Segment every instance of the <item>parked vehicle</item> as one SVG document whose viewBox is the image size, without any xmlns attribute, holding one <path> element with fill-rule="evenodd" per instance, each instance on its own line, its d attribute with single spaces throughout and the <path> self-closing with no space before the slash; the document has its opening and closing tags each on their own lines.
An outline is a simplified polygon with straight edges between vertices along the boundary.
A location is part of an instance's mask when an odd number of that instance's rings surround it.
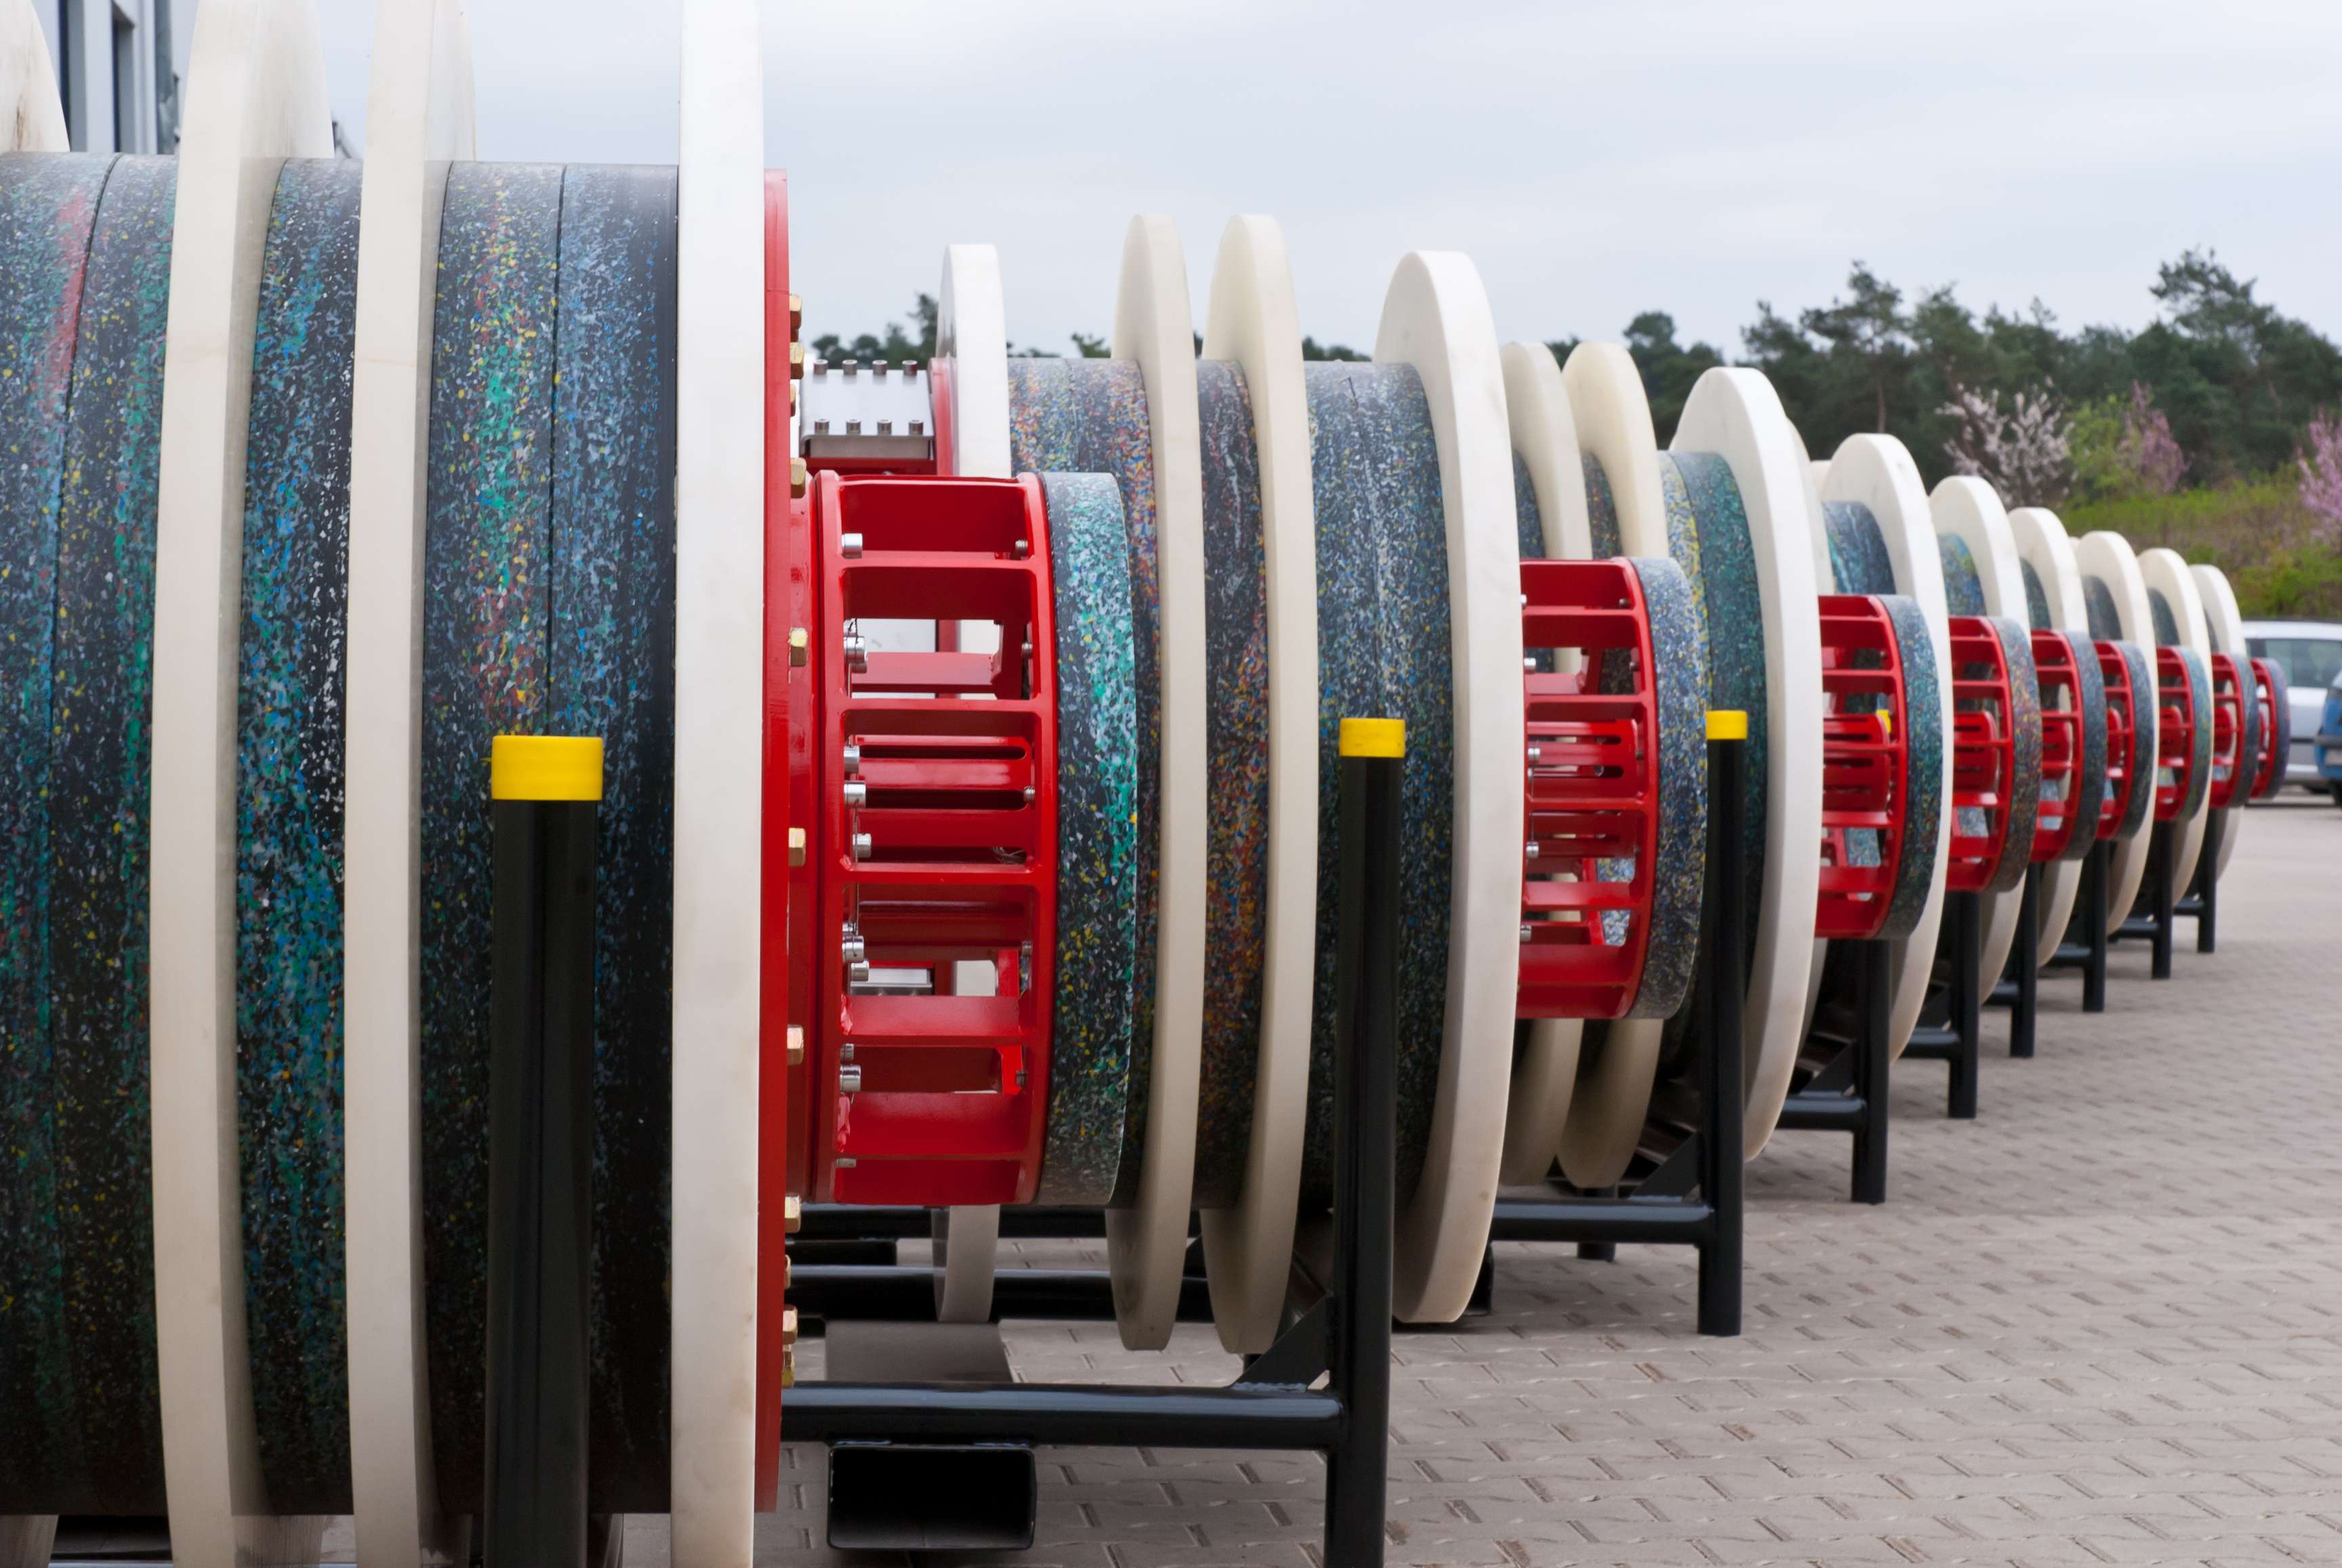
<svg viewBox="0 0 2342 1568">
<path fill-rule="evenodd" d="M 2337 783 L 2320 768 L 2320 733 L 2335 734 L 2334 753 L 2338 769 L 2342 767 L 2342 726 L 2332 718 L 2331 689 L 2342 674 L 2342 623 L 2310 621 L 2247 620 L 2242 626 L 2251 655 L 2270 660 L 2283 671 L 2289 686 L 2292 745 L 2286 764 L 2285 782 L 2316 790 L 2332 790 Z"/>
<path fill-rule="evenodd" d="M 2342 805 L 2342 675 L 2338 675 L 2326 694 L 2321 724 L 2316 738 L 2316 758 L 2318 770 L 2337 805 Z"/>
</svg>

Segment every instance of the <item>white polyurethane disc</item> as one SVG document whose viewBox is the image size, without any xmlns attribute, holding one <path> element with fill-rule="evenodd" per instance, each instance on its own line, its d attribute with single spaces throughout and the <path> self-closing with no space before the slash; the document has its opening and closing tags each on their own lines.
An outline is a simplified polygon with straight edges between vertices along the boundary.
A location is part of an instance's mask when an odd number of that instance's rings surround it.
<svg viewBox="0 0 2342 1568">
<path fill-rule="evenodd" d="M 344 799 L 344 1164 L 351 1474 L 356 1549 L 363 1563 L 418 1563 L 449 1550 L 445 1519 L 435 1503 L 424 1327 L 416 942 L 419 915 L 417 800 L 420 698 L 415 652 L 421 641 L 426 447 L 440 212 L 448 162 L 474 156 L 473 83 L 463 0 L 419 0 L 377 11 L 372 53 L 362 186 L 352 388 Z"/>
<path fill-rule="evenodd" d="M 2208 682 L 2209 660 L 2213 646 L 2196 580 L 2185 558 L 2170 548 L 2157 547 L 2137 554 L 2142 580 L 2151 591 L 2160 591 L 2169 606 L 2179 635 L 2177 645 L 2192 651 L 2205 665 Z M 2175 885 L 2183 896 L 2191 884 L 2206 830 L 2209 783 L 2207 779 L 2197 811 L 2175 824 Z M 2209 712 L 2197 715 L 2200 724 L 2211 723 Z"/>
<path fill-rule="evenodd" d="M 1106 1210 L 1105 1221 L 1116 1322 L 1127 1349 L 1159 1349 L 1167 1343 L 1176 1315 L 1192 1205 L 1202 1030 L 1208 849 L 1206 607 L 1200 434 L 1193 321 L 1184 259 L 1176 226 L 1166 215 L 1135 217 L 1126 235 L 1115 315 L 1113 353 L 1139 364 L 1146 394 L 1156 498 L 1159 670 L 1159 802 L 1154 1030 L 1148 1099 L 1137 1192 L 1132 1207 Z"/>
<path fill-rule="evenodd" d="M 2229 580 L 2220 567 L 2198 563 L 2191 566 L 2205 614 L 2212 647 L 2236 660 L 2245 688 L 2245 700 L 2252 701 L 2249 650 L 2243 635 L 2241 613 Z M 2245 813 L 2232 807 L 2224 824 L 2216 874 L 2225 876 L 2245 819 Z M 2249 774 L 2254 765 L 2253 759 L 2239 757 L 2238 767 Z M 2237 804 L 2243 805 L 2249 793 L 2240 785 Z"/>
<path fill-rule="evenodd" d="M 1011 478 L 1005 305 L 997 252 L 989 245 L 956 244 L 946 247 L 938 302 L 936 357 L 947 373 L 935 381 L 948 387 L 950 453 L 938 454 L 954 475 Z M 997 1214 L 987 1221 L 972 1215 L 960 1219 L 957 1241 L 941 1263 L 944 1293 L 939 1297 L 938 1321 L 979 1323 L 989 1321 L 997 1246 Z"/>
<path fill-rule="evenodd" d="M 1236 364 L 1244 375 L 1253 414 L 1260 486 L 1268 646 L 1268 844 L 1261 1021 L 1252 1123 L 1241 1193 L 1233 1208 L 1203 1211 L 1200 1223 L 1215 1320 L 1224 1348 L 1238 1354 L 1264 1352 L 1275 1339 L 1290 1275 L 1302 1164 L 1315 975 L 1319 703 L 1312 455 L 1296 305 L 1287 255 L 1279 227 L 1266 216 L 1232 218 L 1221 238 L 1211 285 L 1201 357 Z"/>
<path fill-rule="evenodd" d="M 949 473 L 969 477 L 1011 477 L 1005 305 L 997 252 L 989 245 L 951 245 L 946 249 L 938 301 L 936 357 L 946 365 L 951 398 Z"/>
<path fill-rule="evenodd" d="M 1500 357 L 1485 288 L 1467 257 L 1454 252 L 1411 252 L 1401 260 L 1387 293 L 1376 336 L 1376 360 L 1411 365 L 1418 373 L 1435 427 L 1446 525 L 1454 680 L 1454 793 L 1451 935 L 1442 1058 L 1429 1139 L 1417 1192 L 1396 1216 L 1393 1312 L 1405 1322 L 1452 1322 L 1466 1307 L 1488 1240 L 1503 1143 L 1517 982 L 1524 778 L 1521 758 L 1525 721 L 1516 520 Z"/>
<path fill-rule="evenodd" d="M 1617 344 L 1582 344 L 1573 351 L 1561 374 L 1580 457 L 1592 456 L 1604 472 L 1617 518 L 1620 549 L 1629 556 L 1672 559 L 1657 460 L 1658 448 L 1639 371 L 1625 348 Z M 1610 1186 L 1620 1181 L 1636 1148 L 1646 1119 L 1664 1041 L 1665 1020 L 1613 1020 L 1604 1027 L 1599 1050 L 1580 1070 L 1554 1152 L 1570 1182 L 1588 1189 Z"/>
<path fill-rule="evenodd" d="M 999 1205 L 969 1205 L 932 1211 L 930 1243 L 937 1323 L 984 1323 L 989 1321 L 995 1263 L 999 1246 Z M 983 1263 L 981 1273 L 966 1269 L 954 1270 L 951 1261 L 955 1250 L 970 1250 Z"/>
<path fill-rule="evenodd" d="M 256 301 L 274 189 L 283 159 L 333 155 L 318 33 L 308 0 L 210 0 L 195 19 L 177 173 L 159 462 L 152 703 L 149 1009 L 157 1369 L 173 1560 L 192 1568 L 316 1562 L 323 1522 L 268 1515 L 255 1430 L 246 1334 L 238 1139 L 234 864 L 237 682 L 235 619 L 240 600 L 246 434 Z"/>
<path fill-rule="evenodd" d="M 1546 559 L 1587 559 L 1592 550 L 1582 459 L 1561 372 L 1550 351 L 1540 344 L 1506 344 L 1500 354 L 1512 450 L 1526 470 L 1539 514 Z M 1508 1100 L 1501 1180 L 1508 1185 L 1541 1181 L 1555 1159 L 1570 1104 L 1579 1062 L 1583 1023 L 1577 1019 L 1535 1019 L 1514 1067 Z M 1578 662 L 1573 649 L 1566 670 Z"/>
<path fill-rule="evenodd" d="M 43 27 L 29 0 L 0 0 L 0 152 L 64 152 L 69 150 L 68 134 L 56 85 L 57 79 Z"/>
<path fill-rule="evenodd" d="M 1751 913 L 1756 936 L 1743 1017 L 1748 1074 L 1745 1135 L 1747 1157 L 1759 1154 L 1777 1124 L 1802 1042 L 1818 897 L 1822 793 L 1821 680 L 1818 615 L 1807 488 L 1811 481 L 1788 420 L 1770 383 L 1758 372 L 1743 368 L 1716 368 L 1698 378 L 1670 445 L 1675 452 L 1716 454 L 1727 461 L 1741 495 L 1757 574 L 1766 644 L 1767 721 L 1767 874 L 1758 908 Z"/>
<path fill-rule="evenodd" d="M 1940 482 L 1929 499 L 1936 533 L 1960 538 L 1967 546 L 1977 567 L 1987 615 L 2009 618 L 2029 626 L 2029 616 L 2017 547 L 2005 508 L 1996 491 L 1980 477 L 1956 474 Z M 1981 961 L 1978 971 L 1978 986 L 1987 994 L 2004 969 L 2020 910 L 2022 889 L 1983 894 Z"/>
<path fill-rule="evenodd" d="M 676 336 L 676 554 L 673 964 L 673 1059 L 671 1183 L 670 1501 L 672 1560 L 684 1563 L 746 1563 L 753 1552 L 757 1317 L 761 889 L 756 875 L 763 814 L 765 511 L 765 92 L 758 18 L 753 0 L 686 0 L 681 12 Z"/>
<path fill-rule="evenodd" d="M 1906 446 L 1892 435 L 1859 434 L 1848 438 L 1817 475 L 1825 501 L 1861 503 L 1873 514 L 1887 546 L 1897 593 L 1917 601 L 1927 624 L 1938 677 L 1942 769 L 1937 844 L 1926 904 L 1911 934 L 1895 944 L 1890 1049 L 1899 1058 L 1917 1021 L 1931 979 L 1942 914 L 1952 820 L 1952 711 L 1947 613 L 1940 560 L 1926 485 Z"/>
<path fill-rule="evenodd" d="M 2096 577 L 2107 586 L 2116 607 L 2121 641 L 2132 643 L 2147 655 L 2150 682 L 2155 681 L 2154 651 L 2157 645 L 2151 613 L 2137 555 L 2122 534 L 2097 529 L 2075 542 L 2077 568 L 2084 581 Z M 2117 929 L 2133 908 L 2146 869 L 2153 826 L 2153 811 L 2148 810 L 2133 834 L 2115 840 L 2109 873 L 2108 935 Z M 2139 717 L 2147 734 L 2146 775 L 2133 786 L 2152 789 L 2159 764 L 2159 725 L 2152 714 Z"/>
<path fill-rule="evenodd" d="M 2051 629 L 2087 638 L 2089 626 L 2072 544 L 2057 514 L 2043 507 L 2021 507 L 2008 513 L 2008 523 L 2022 562 L 2030 565 L 2042 588 Z M 2047 964 L 2063 942 L 2081 881 L 2081 861 L 2058 860 L 2038 864 L 2038 923 L 2037 932 L 2037 964 Z M 2095 832 L 2097 819 L 2094 816 L 2076 833 Z"/>
</svg>

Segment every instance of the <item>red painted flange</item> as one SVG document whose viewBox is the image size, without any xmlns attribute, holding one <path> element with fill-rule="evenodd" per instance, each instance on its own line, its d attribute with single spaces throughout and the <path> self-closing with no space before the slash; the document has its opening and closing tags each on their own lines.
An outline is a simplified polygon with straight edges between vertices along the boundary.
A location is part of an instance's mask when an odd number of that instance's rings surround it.
<svg viewBox="0 0 2342 1568">
<path fill-rule="evenodd" d="M 1946 887 L 1954 892 L 1983 892 L 2000 862 L 2010 824 L 2015 778 L 2014 703 L 2006 655 L 1995 628 L 1983 617 L 1952 616 L 1949 622 L 1954 698 L 1953 819 Z M 1983 831 L 1968 832 L 1965 826 L 1981 816 Z"/>
<path fill-rule="evenodd" d="M 2250 677 L 2231 654 L 2215 652 L 2209 660 L 2213 724 L 2212 773 L 2207 799 L 2214 809 L 2227 809 L 2246 796 L 2246 787 L 2258 773 L 2259 756 L 2246 758 L 2241 755 L 2245 729 L 2244 718 L 2247 701 L 2257 703 L 2257 694 L 2247 686 Z"/>
<path fill-rule="evenodd" d="M 2099 817 L 2096 837 L 2106 842 L 2120 836 L 2123 824 L 2127 818 L 2132 794 L 2138 784 L 2130 766 L 2137 724 L 2144 718 L 2133 711 L 2130 668 L 2118 642 L 2099 639 L 2094 644 L 2100 664 L 2107 704 L 2107 798 Z"/>
<path fill-rule="evenodd" d="M 792 474 L 790 346 L 795 334 L 788 274 L 786 175 L 777 169 L 766 174 L 765 591 L 764 754 L 760 882 L 761 909 L 756 1412 L 755 1462 L 756 1508 L 766 1512 L 776 1506 L 781 1411 L 789 1363 L 786 1307 L 786 1195 L 803 1187 L 790 1179 L 791 1133 L 790 1107 L 805 1104 L 790 1063 L 790 991 L 786 934 L 790 927 L 790 824 L 806 819 L 791 811 L 790 731 L 790 629 L 803 623 L 793 618 L 788 587 Z"/>
<path fill-rule="evenodd" d="M 2069 640 L 2063 633 L 2036 629 L 2031 635 L 2031 647 L 2038 676 L 2043 732 L 2041 753 L 2041 789 L 2034 844 L 2029 858 L 2032 864 L 2047 864 L 2061 858 L 2086 820 L 2095 825 L 2088 804 L 2074 798 L 2082 767 L 2083 735 L 2078 669 Z"/>
<path fill-rule="evenodd" d="M 2261 744 L 2249 794 L 2251 799 L 2264 799 L 2275 793 L 2288 760 L 2281 754 L 2277 672 L 2267 659 L 2256 658 L 2250 660 L 2257 702 L 2261 709 L 2258 733 Z"/>
<path fill-rule="evenodd" d="M 2158 774 L 2154 803 L 2154 817 L 2158 822 L 2177 822 L 2193 783 L 2195 728 L 2207 718 L 2197 712 L 2195 696 L 2186 662 L 2177 649 L 2167 646 L 2157 649 L 2158 688 Z"/>
<path fill-rule="evenodd" d="M 1877 596 L 1828 594 L 1819 598 L 1824 712 L 1822 859 L 1815 934 L 1827 939 L 1867 940 L 1879 934 L 1891 908 L 1905 842 L 1910 788 L 1906 683 L 1893 620 Z M 1876 846 L 1876 854 L 1858 858 L 1853 850 L 1861 834 Z"/>
</svg>

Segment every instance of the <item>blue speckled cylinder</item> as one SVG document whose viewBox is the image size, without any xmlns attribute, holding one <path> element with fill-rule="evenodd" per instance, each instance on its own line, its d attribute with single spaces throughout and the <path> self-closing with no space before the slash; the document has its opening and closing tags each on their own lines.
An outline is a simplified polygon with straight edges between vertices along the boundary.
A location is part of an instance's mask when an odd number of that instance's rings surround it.
<svg viewBox="0 0 2342 1568">
<path fill-rule="evenodd" d="M 2022 882 L 2037 832 L 2040 784 L 2041 728 L 2038 674 L 2032 657 L 2029 631 L 2009 617 L 1986 617 L 2000 644 L 2007 671 L 2011 700 L 2010 722 L 2013 754 L 2012 797 L 2007 806 L 2008 824 L 1999 859 L 1987 882 L 1987 892 L 2010 892 Z"/>
<path fill-rule="evenodd" d="M 1407 763 L 1401 786 L 1401 858 L 1410 871 L 1402 886 L 1396 1029 L 1397 1099 L 1396 1202 L 1406 1203 L 1419 1181 L 1430 1129 L 1444 1040 L 1451 908 L 1450 886 L 1454 798 L 1453 672 L 1446 527 L 1436 436 L 1419 379 L 1410 365 L 1313 362 L 1303 368 L 1311 419 L 1319 654 L 1319 828 L 1316 966 L 1304 1180 L 1315 1193 L 1329 1191 L 1332 1176 L 1336 1005 L 1334 964 L 1338 908 L 1337 730 L 1342 716 L 1396 717 L 1406 723 Z"/>
<path fill-rule="evenodd" d="M 2119 614 L 2109 585 L 2102 578 L 2093 575 L 2083 578 L 2085 604 L 2090 633 L 2093 638 L 2102 641 L 2118 641 L 2124 638 Z"/>
<path fill-rule="evenodd" d="M 2155 793 L 2150 762 L 2156 753 L 2159 692 L 2154 660 L 2137 644 L 2110 638 L 2116 642 L 2127 671 L 2133 726 L 2127 777 L 2135 781 L 2119 827 L 2119 835 L 2127 838 L 2142 829 L 2151 812 Z"/>
<path fill-rule="evenodd" d="M 1978 568 L 1967 541 L 1949 534 L 1938 535 L 1938 553 L 1945 580 L 1947 613 L 1954 616 L 1980 616 L 1987 613 Z"/>
<path fill-rule="evenodd" d="M 1160 631 L 1156 538 L 1156 515 L 1151 432 L 1142 369 L 1134 360 L 1017 358 L 1008 361 L 1012 473 L 1102 474 L 1115 479 L 1120 493 L 1131 590 L 1137 702 L 1137 943 L 1132 984 L 1135 1005 L 1128 1094 L 1111 1203 L 1126 1204 L 1136 1200 L 1151 1080 L 1160 808 Z M 1090 1117 L 1083 1124 L 1103 1129 L 1108 1120 Z"/>
<path fill-rule="evenodd" d="M 2192 819 L 2201 812 L 2208 790 L 2213 744 L 2213 718 L 2208 663 L 2192 648 L 2179 647 L 2174 649 L 2183 662 L 2197 722 L 2191 729 L 2191 764 L 2187 785 L 2180 803 L 2180 819 Z"/>
<path fill-rule="evenodd" d="M 1126 526 L 1118 486 L 1109 475 L 1044 474 L 1042 481 L 1048 518 L 1057 686 L 1057 912 L 1047 1115 L 1036 1202 L 1089 1206 L 1105 1204 L 1115 1191 L 1131 1108 L 1140 911 L 1137 745 L 1139 688 Z"/>
<path fill-rule="evenodd" d="M 1897 941 L 1910 935 L 1918 924 L 1933 884 L 1944 798 L 1943 695 L 1930 634 L 1921 607 L 1908 596 L 1888 594 L 1879 597 L 1893 624 L 1904 676 L 1906 708 L 1907 789 L 1903 829 L 1894 894 L 1877 938 Z"/>
<path fill-rule="evenodd" d="M 1269 663 L 1266 548 L 1254 417 L 1242 370 L 1234 364 L 1204 360 L 1197 368 L 1202 462 L 1206 627 L 1207 818 L 1206 973 L 1195 1175 L 1195 1203 L 1202 1208 L 1227 1208 L 1240 1199 L 1256 1092 L 1266 926 L 1269 801 Z"/>
<path fill-rule="evenodd" d="M 243 527 L 243 593 L 237 667 L 236 884 L 237 1102 L 247 1326 L 258 1445 L 272 1507 L 287 1514 L 339 1513 L 350 1508 L 342 1172 L 342 818 L 350 420 L 360 173 L 354 161 L 294 160 L 279 171 L 264 255 L 255 328 Z"/>
<path fill-rule="evenodd" d="M 2059 859 L 2077 862 L 2086 857 L 2094 843 L 2107 789 L 2108 736 L 2107 704 L 2103 675 L 2093 642 L 2086 636 L 2058 633 L 2069 647 L 2077 672 L 2076 706 L 2080 716 L 2079 754 L 2067 788 L 2086 819 L 2071 832 Z"/>
<path fill-rule="evenodd" d="M 1676 1014 L 1687 996 L 1697 954 L 1706 870 L 1707 791 L 1706 724 L 1708 688 L 1706 648 L 1691 584 L 1674 560 L 1631 557 L 1645 599 L 1654 653 L 1657 718 L 1659 835 L 1654 873 L 1650 930 L 1638 989 L 1627 1017 L 1663 1019 Z"/>
<path fill-rule="evenodd" d="M 2031 559 L 2021 559 L 2019 564 L 2026 594 L 2029 624 L 2033 630 L 2050 630 L 2052 626 L 2045 588 Z"/>
<path fill-rule="evenodd" d="M 1624 554 L 1614 494 L 1599 460 L 1590 453 L 1582 454 L 1581 464 L 1586 483 L 1589 524 L 1590 550 L 1595 559 L 1609 558 Z"/>
</svg>

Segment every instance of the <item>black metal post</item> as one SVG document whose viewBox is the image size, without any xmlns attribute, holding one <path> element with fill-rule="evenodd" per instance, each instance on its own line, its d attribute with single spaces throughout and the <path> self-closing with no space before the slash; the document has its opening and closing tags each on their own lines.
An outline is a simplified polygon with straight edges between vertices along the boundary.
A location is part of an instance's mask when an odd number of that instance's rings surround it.
<svg viewBox="0 0 2342 1568">
<path fill-rule="evenodd" d="M 2154 825 L 2150 849 L 2149 874 L 2152 883 L 2154 928 L 2151 942 L 2151 978 L 2160 981 L 2171 976 L 2176 895 L 2177 823 L 2158 821 Z"/>
<path fill-rule="evenodd" d="M 2016 995 L 2011 1012 L 2009 1053 L 2012 1057 L 2027 1058 L 2035 1056 L 2038 976 L 2037 952 L 2038 945 L 2041 865 L 2028 865 L 2022 889 L 2015 936 L 2009 962 L 2015 970 Z"/>
<path fill-rule="evenodd" d="M 2225 810 L 2207 811 L 2207 821 L 2195 875 L 2197 914 L 2197 952 L 2200 954 L 2215 954 L 2217 947 L 2218 861 L 2227 825 L 2228 812 Z"/>
<path fill-rule="evenodd" d="M 590 1257 L 595 874 L 601 743 L 547 737 L 498 737 L 494 753 L 492 968 L 484 1559 L 490 1568 L 584 1568 L 587 1545 L 588 1261 Z"/>
<path fill-rule="evenodd" d="M 1708 741 L 1707 900 L 1717 913 L 1711 960 L 1699 979 L 1706 1025 L 1701 1049 L 1704 1081 L 1701 1086 L 1708 1124 L 1703 1130 L 1701 1184 L 1713 1224 L 1698 1249 L 1697 1310 L 1700 1333 L 1737 1336 L 1742 1328 L 1745 1198 L 1745 1084 L 1743 1024 L 1745 927 L 1744 780 L 1746 740 L 1726 734 Z"/>
<path fill-rule="evenodd" d="M 2086 937 L 2083 1011 L 2087 1014 L 2103 1014 L 2107 1004 L 2107 966 L 2109 935 L 2112 842 L 2103 840 L 2095 844 L 2085 864 L 2084 914 Z"/>
<path fill-rule="evenodd" d="M 1857 1041 L 1853 1097 L 1861 1109 L 1853 1127 L 1851 1196 L 1854 1202 L 1875 1204 L 1886 1202 L 1889 1114 L 1888 1098 L 1892 992 L 1891 944 L 1884 942 L 1859 943 L 1860 1038 Z M 1974 984 L 1965 1006 L 1973 1009 Z"/>
<path fill-rule="evenodd" d="M 1955 1047 L 1948 1064 L 1947 1114 L 1951 1119 L 1974 1119 L 1977 1112 L 1982 994 L 1985 988 L 1982 961 L 1982 897 L 1974 892 L 1948 894 L 1954 925 L 1955 959 L 1953 990 Z"/>
<path fill-rule="evenodd" d="M 1328 1383 L 1343 1400 L 1340 1436 L 1326 1453 L 1326 1561 L 1329 1565 L 1379 1564 L 1384 1559 L 1391 1343 L 1396 1072 L 1396 977 L 1398 971 L 1401 748 L 1354 742 L 1345 724 L 1341 761 L 1339 868 L 1340 915 L 1336 953 L 1336 1124 L 1334 1288 L 1328 1298 Z"/>
</svg>

